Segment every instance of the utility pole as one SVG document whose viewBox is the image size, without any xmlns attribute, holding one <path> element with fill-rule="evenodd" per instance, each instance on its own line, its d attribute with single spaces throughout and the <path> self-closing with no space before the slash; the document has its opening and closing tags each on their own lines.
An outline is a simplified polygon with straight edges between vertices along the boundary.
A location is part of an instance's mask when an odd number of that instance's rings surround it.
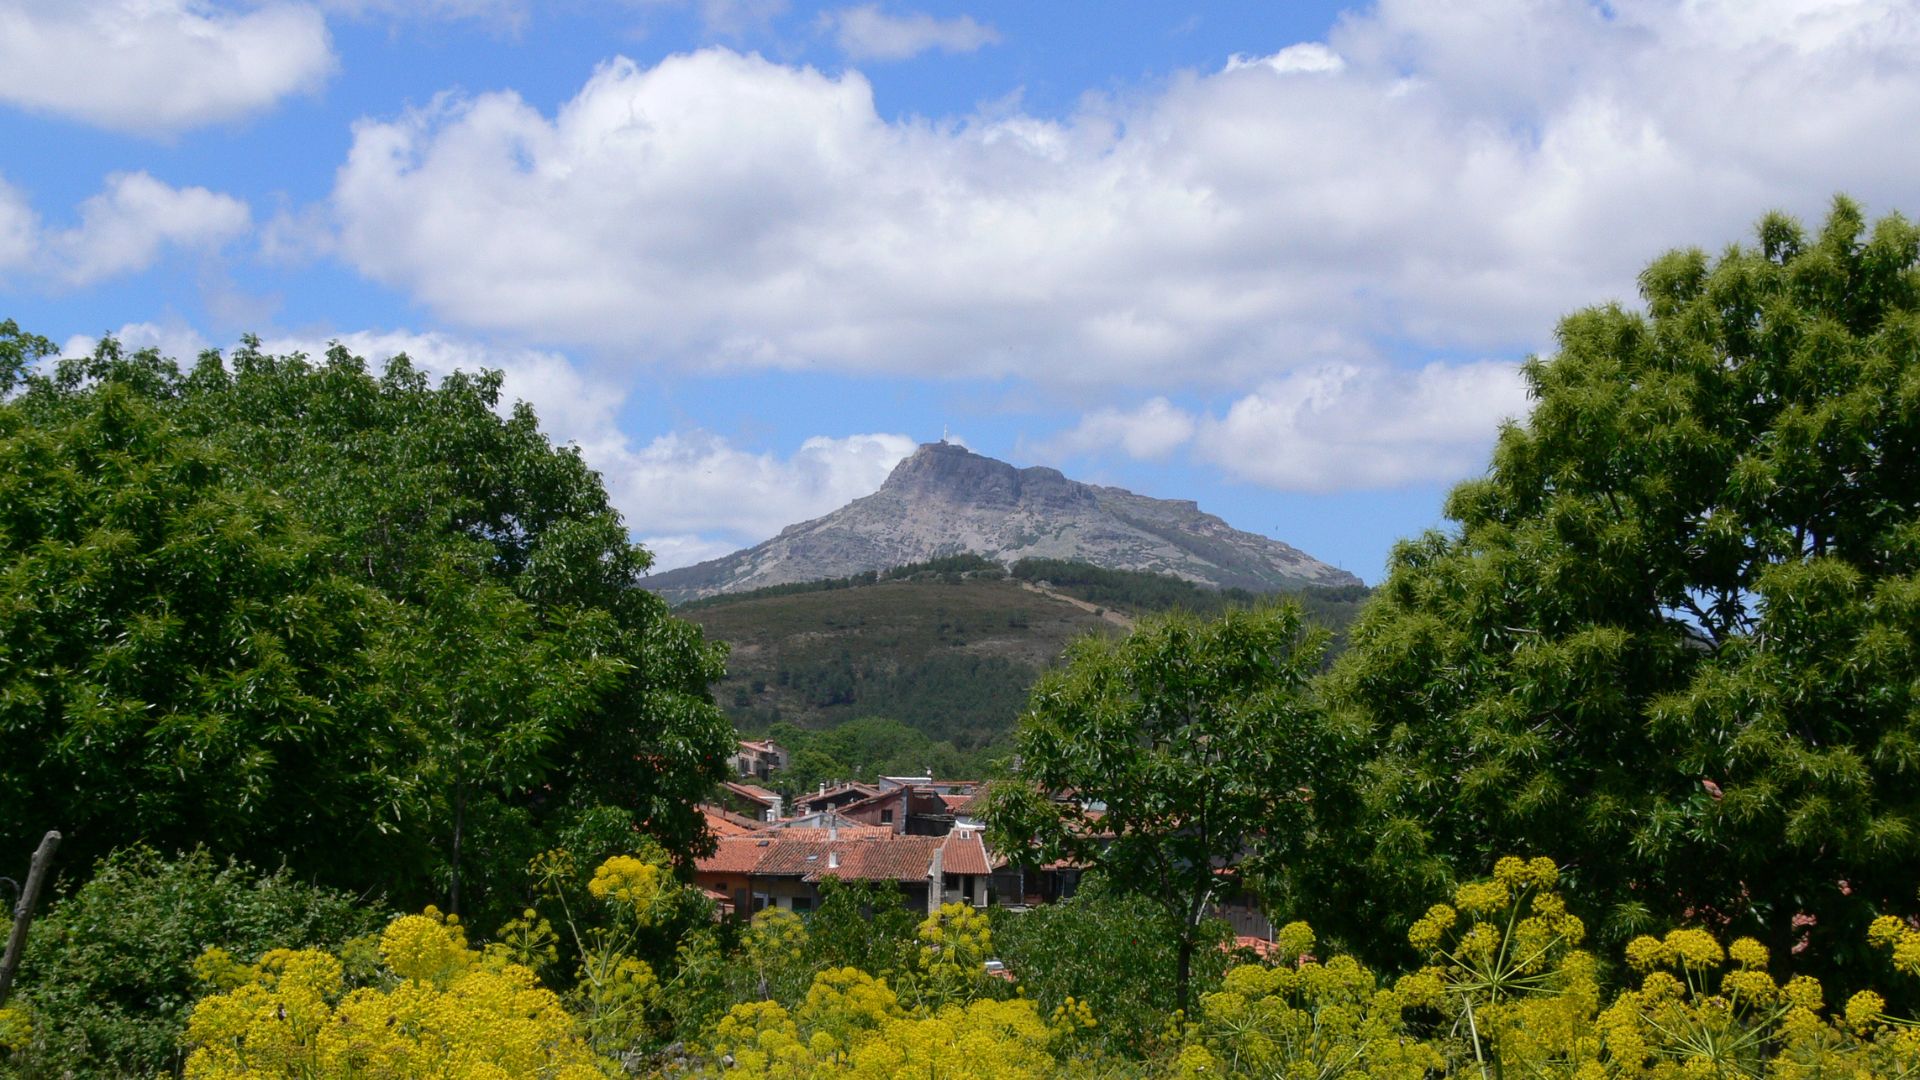
<svg viewBox="0 0 1920 1080">
<path fill-rule="evenodd" d="M 58 831 L 48 831 L 32 857 L 29 873 L 14 910 L 12 926 L 3 955 L 0 955 L 0 1006 L 4 1006 L 10 994 L 12 983 L 24 951 L 28 928 L 50 864 L 62 838 Z"/>
</svg>

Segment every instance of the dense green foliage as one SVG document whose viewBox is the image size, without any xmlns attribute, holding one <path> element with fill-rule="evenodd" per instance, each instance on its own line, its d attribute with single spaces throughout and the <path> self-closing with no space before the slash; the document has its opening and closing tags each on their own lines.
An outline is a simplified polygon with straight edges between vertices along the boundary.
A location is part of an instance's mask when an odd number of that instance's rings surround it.
<svg viewBox="0 0 1920 1080">
<path fill-rule="evenodd" d="M 790 752 L 789 768 L 775 773 L 766 783 L 787 794 L 804 794 L 820 785 L 852 780 L 871 782 L 878 776 L 931 776 L 950 779 L 982 778 L 1006 749 L 1003 745 L 964 751 L 947 742 L 935 742 L 922 731 L 885 717 L 864 717 L 821 730 L 808 730 L 782 721 L 764 733 Z"/>
<path fill-rule="evenodd" d="M 37 1016 L 32 1042 L 0 1072 L 30 1080 L 70 1075 L 77 1078 L 148 1077 L 177 1070 L 184 1056 L 180 1045 L 188 1011 L 203 989 L 194 972 L 195 961 L 212 945 L 251 957 L 273 948 L 338 947 L 350 939 L 380 927 L 384 913 L 346 894 L 302 884 L 284 869 L 264 875 L 238 863 L 221 864 L 203 849 L 167 860 L 147 848 L 120 850 L 98 863 L 86 884 L 56 903 L 34 923 L 17 1005 Z"/>
<path fill-rule="evenodd" d="M 1000 908 L 990 909 L 996 951 L 1025 993 L 1049 1013 L 1072 1000 L 1084 1003 L 1101 1022 L 1092 1037 L 1117 1056 L 1140 1057 L 1159 1049 L 1170 1034 L 1169 1020 L 1178 1005 L 1177 967 L 1180 935 L 1161 904 L 1151 897 L 1116 889 L 1098 872 L 1087 875 L 1071 899 L 1018 912 Z M 1216 990 L 1230 958 L 1222 947 L 1231 932 L 1225 923 L 1209 922 L 1203 926 L 1193 974 L 1195 998 Z"/>
<path fill-rule="evenodd" d="M 1077 598 L 1136 615 L 1180 610 L 1199 615 L 1217 615 L 1235 607 L 1252 607 L 1275 595 L 1238 588 L 1211 589 L 1171 575 L 1104 568 L 1078 561 L 1028 558 L 1015 562 L 1008 572 L 1017 580 L 1040 583 Z M 1363 585 L 1330 587 L 1310 586 L 1278 593 L 1297 604 L 1311 620 L 1340 634 L 1354 618 L 1370 591 Z"/>
<path fill-rule="evenodd" d="M 701 626 L 708 637 L 730 646 L 726 678 L 714 688 L 717 701 L 742 731 L 761 732 L 782 721 L 820 730 L 860 717 L 887 716 L 968 751 L 989 746 L 1008 733 L 1041 669 L 1058 657 L 1072 638 L 1091 629 L 1115 633 L 1119 627 L 1072 603 L 1033 592 L 1003 577 L 973 575 L 950 581 L 945 573 L 824 592 L 799 592 L 678 610 Z"/>
<path fill-rule="evenodd" d="M 1067 858 L 1105 870 L 1114 884 L 1155 898 L 1176 930 L 1179 1005 L 1186 1006 L 1191 963 L 1210 904 L 1247 885 L 1247 870 L 1277 869 L 1303 850 L 1313 822 L 1312 786 L 1332 780 L 1348 759 L 1343 740 L 1325 726 L 1306 689 L 1326 645 L 1327 631 L 1307 626 L 1297 607 L 1283 604 L 1229 612 L 1214 622 L 1176 613 L 1142 622 L 1126 639 L 1084 637 L 1069 650 L 1065 664 L 1042 678 L 1016 733 L 1017 765 L 990 791 L 985 811 L 998 847 L 1028 862 Z"/>
<path fill-rule="evenodd" d="M 1911 910 L 1920 867 L 1920 229 L 1896 216 L 1867 229 L 1856 206 L 1841 199 L 1816 237 L 1779 215 L 1760 223 L 1757 246 L 1666 254 L 1640 276 L 1646 313 L 1608 306 L 1576 312 L 1559 326 L 1559 352 L 1524 369 L 1535 404 L 1531 418 L 1502 432 L 1489 475 L 1456 488 L 1446 507 L 1458 530 L 1404 542 L 1326 690 L 1334 709 L 1371 731 L 1370 757 L 1345 827 L 1324 832 L 1323 918 L 1353 941 L 1376 940 L 1385 913 L 1508 850 L 1552 852 L 1567 864 L 1570 891 L 1594 905 L 1606 941 L 1686 918 L 1705 918 L 1762 939 L 1781 957 L 1801 945 L 1800 964 L 1854 986 L 1885 970 L 1864 953 L 1864 930 L 1876 914 Z"/>
<path fill-rule="evenodd" d="M 834 591 L 873 585 L 885 581 L 940 581 L 950 584 L 958 581 L 977 578 L 991 580 L 1006 576 L 1007 570 L 997 562 L 979 555 L 963 553 L 929 560 L 904 564 L 881 571 L 868 571 L 840 578 L 830 578 L 768 586 L 738 592 L 724 593 L 689 601 L 675 606 L 675 611 L 684 612 L 765 598 Z"/>
<path fill-rule="evenodd" d="M 108 340 L 94 353 L 24 375 L 8 360 L 13 396 L 0 406 L 0 851 L 21 850 L 46 826 L 66 830 L 68 866 L 137 840 L 167 851 L 200 845 L 263 862 L 284 860 L 335 885 L 382 888 L 407 904 L 433 897 L 460 907 L 462 870 L 522 866 L 551 828 L 605 804 L 685 852 L 703 835 L 691 805 L 719 773 L 730 736 L 705 687 L 720 674 L 719 654 L 636 583 L 648 563 L 576 451 L 551 447 L 524 404 L 501 416 L 496 375 L 450 377 L 437 387 L 398 357 L 378 376 L 340 349 L 318 363 L 243 348 L 225 362 L 210 353 L 186 374 L 151 352 L 127 356 Z M 29 358 L 43 349 L 6 323 L 3 355 Z"/>
</svg>

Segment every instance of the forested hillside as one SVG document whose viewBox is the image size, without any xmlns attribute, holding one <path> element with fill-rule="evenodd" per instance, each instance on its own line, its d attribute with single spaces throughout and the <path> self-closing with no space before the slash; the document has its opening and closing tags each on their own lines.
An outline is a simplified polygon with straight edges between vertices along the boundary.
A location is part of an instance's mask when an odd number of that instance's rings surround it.
<svg viewBox="0 0 1920 1080">
<path fill-rule="evenodd" d="M 1081 633 L 1119 634 L 1139 615 L 1176 609 L 1209 615 L 1275 598 L 1242 590 L 1213 590 L 1170 576 L 1054 560 L 1022 560 L 1009 570 L 979 556 L 963 555 L 853 577 L 777 586 L 755 592 L 697 600 L 675 610 L 703 627 L 709 638 L 731 645 L 726 678 L 716 686 L 716 700 L 743 731 L 760 733 L 781 722 L 804 728 L 827 728 L 857 717 L 888 717 L 970 757 L 1010 731 L 1036 678 Z M 1367 590 L 1357 586 L 1282 594 L 1338 635 L 1351 620 Z"/>
</svg>

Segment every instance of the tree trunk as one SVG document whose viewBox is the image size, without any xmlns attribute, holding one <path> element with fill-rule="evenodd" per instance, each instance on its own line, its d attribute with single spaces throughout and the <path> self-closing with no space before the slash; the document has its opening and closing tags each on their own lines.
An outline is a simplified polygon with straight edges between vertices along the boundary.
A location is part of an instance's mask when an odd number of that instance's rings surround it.
<svg viewBox="0 0 1920 1080">
<path fill-rule="evenodd" d="M 32 857 L 28 875 L 14 912 L 11 930 L 6 945 L 4 954 L 0 954 L 0 1006 L 4 1006 L 10 994 L 12 983 L 23 956 L 28 930 L 49 866 L 63 836 L 58 831 L 48 831 Z"/>
<path fill-rule="evenodd" d="M 461 865 L 464 813 L 464 788 L 456 788 L 454 803 L 454 814 L 451 857 L 451 880 L 449 909 L 450 913 L 457 916 L 461 914 Z"/>
<path fill-rule="evenodd" d="M 1188 1012 L 1192 963 L 1195 946 L 1193 929 L 1185 926 L 1180 936 L 1177 953 L 1177 1008 L 1184 1014 Z"/>
</svg>

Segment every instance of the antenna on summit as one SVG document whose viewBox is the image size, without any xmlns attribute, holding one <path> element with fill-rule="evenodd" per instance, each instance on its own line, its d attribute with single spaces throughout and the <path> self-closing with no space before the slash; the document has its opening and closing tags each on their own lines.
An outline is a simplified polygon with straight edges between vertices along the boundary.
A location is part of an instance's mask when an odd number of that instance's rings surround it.
<svg viewBox="0 0 1920 1080">
<path fill-rule="evenodd" d="M 947 444 L 949 441 L 949 432 L 948 425 L 943 424 L 943 430 L 941 440 L 941 444 Z"/>
</svg>

